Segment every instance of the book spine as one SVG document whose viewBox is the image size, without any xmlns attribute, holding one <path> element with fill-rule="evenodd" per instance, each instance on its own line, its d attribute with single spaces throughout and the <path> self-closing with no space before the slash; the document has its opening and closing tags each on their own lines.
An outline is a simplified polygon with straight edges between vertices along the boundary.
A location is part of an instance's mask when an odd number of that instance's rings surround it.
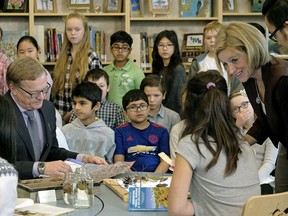
<svg viewBox="0 0 288 216">
<path fill-rule="evenodd" d="M 148 41 L 148 48 L 149 46 L 148 50 L 149 62 L 149 66 L 152 67 L 153 56 L 152 55 L 154 44 L 154 39 L 155 35 L 150 35 Z"/>
<path fill-rule="evenodd" d="M 54 54 L 54 50 L 53 35 L 53 31 L 50 27 L 50 29 L 48 29 L 48 36 L 49 44 L 49 48 L 50 62 L 54 62 L 55 57 Z"/>
<path fill-rule="evenodd" d="M 149 68 L 149 64 L 148 60 L 149 62 L 148 49 L 148 39 L 147 32 L 140 32 L 141 40 L 141 68 L 145 70 L 148 68 Z"/>
<path fill-rule="evenodd" d="M 94 27 L 90 26 L 89 28 L 90 36 L 90 45 L 91 47 L 95 52 L 96 48 L 96 42 L 95 35 L 95 31 Z"/>
<path fill-rule="evenodd" d="M 62 48 L 63 38 L 62 40 L 63 36 L 62 38 L 63 35 L 58 33 L 57 36 L 58 50 L 58 52 L 60 55 Z"/>
<path fill-rule="evenodd" d="M 101 31 L 96 31 L 96 50 L 95 50 L 98 55 L 101 55 L 101 46 L 102 48 L 101 41 Z"/>
<path fill-rule="evenodd" d="M 47 62 L 51 62 L 52 58 L 51 60 L 51 34 L 50 29 L 47 29 L 47 34 L 46 45 L 47 43 L 46 48 L 46 50 Z"/>
<path fill-rule="evenodd" d="M 57 35 L 56 30 L 54 27 L 52 30 L 53 35 L 52 33 L 53 37 L 53 47 L 54 51 L 53 49 L 54 53 L 53 51 L 54 57 L 54 62 L 56 62 L 56 61 L 59 57 L 58 46 L 57 39 Z"/>
<path fill-rule="evenodd" d="M 107 57 L 106 52 L 107 47 L 110 47 L 106 44 L 108 40 L 107 39 L 107 32 L 106 34 L 103 30 L 103 54 L 101 56 L 101 61 L 107 62 L 105 61 L 107 61 Z"/>
</svg>

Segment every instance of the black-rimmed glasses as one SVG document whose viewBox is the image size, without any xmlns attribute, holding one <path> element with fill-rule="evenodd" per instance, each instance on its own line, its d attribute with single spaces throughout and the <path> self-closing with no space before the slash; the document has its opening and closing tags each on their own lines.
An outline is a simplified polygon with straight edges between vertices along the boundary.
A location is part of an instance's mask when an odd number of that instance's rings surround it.
<svg viewBox="0 0 288 216">
<path fill-rule="evenodd" d="M 245 101 L 241 103 L 240 106 L 233 106 L 232 109 L 232 113 L 234 114 L 238 114 L 236 113 L 240 112 L 240 108 L 245 109 L 247 108 L 250 102 L 249 101 Z"/>
<path fill-rule="evenodd" d="M 163 48 L 170 49 L 175 46 L 174 45 L 173 43 L 169 43 L 167 44 L 158 44 L 158 48 L 161 49 L 165 49 Z"/>
<path fill-rule="evenodd" d="M 111 46 L 112 50 L 116 51 L 120 51 L 121 50 L 123 52 L 128 52 L 126 51 L 130 50 L 132 49 L 128 46 L 122 46 L 122 47 L 118 45 L 113 45 Z"/>
<path fill-rule="evenodd" d="M 132 105 L 125 108 L 128 109 L 133 112 L 139 111 L 138 110 L 139 108 L 140 111 L 144 111 L 147 110 L 149 105 L 145 103 L 143 103 L 139 105 Z"/>
<path fill-rule="evenodd" d="M 276 39 L 276 34 L 282 27 L 283 29 L 283 26 L 285 22 L 284 22 L 279 26 L 270 34 L 269 39 L 273 40 L 274 42 L 278 42 L 277 37 Z"/>
<path fill-rule="evenodd" d="M 31 93 L 24 89 L 20 86 L 18 86 L 21 90 L 25 92 L 31 96 L 31 98 L 35 98 L 39 97 L 41 93 L 44 95 L 46 95 L 50 89 L 51 87 L 51 86 L 48 82 L 47 85 L 43 90 Z"/>
</svg>

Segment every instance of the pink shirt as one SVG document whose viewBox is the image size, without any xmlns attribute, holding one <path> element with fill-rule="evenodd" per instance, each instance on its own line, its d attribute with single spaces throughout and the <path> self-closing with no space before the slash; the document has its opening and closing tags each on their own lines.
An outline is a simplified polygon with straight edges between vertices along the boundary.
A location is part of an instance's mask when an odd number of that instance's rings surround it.
<svg viewBox="0 0 288 216">
<path fill-rule="evenodd" d="M 8 90 L 8 87 L 6 81 L 6 76 L 8 65 L 10 64 L 10 60 L 9 59 L 4 53 L 0 51 L 0 95 L 4 95 Z"/>
</svg>

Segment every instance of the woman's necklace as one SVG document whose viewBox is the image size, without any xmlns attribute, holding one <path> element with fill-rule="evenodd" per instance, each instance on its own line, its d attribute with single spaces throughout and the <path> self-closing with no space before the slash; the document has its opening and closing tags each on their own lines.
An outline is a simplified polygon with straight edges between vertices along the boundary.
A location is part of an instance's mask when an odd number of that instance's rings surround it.
<svg viewBox="0 0 288 216">
<path fill-rule="evenodd" d="M 261 103 L 261 99 L 259 93 L 258 87 L 257 84 L 256 79 L 254 79 L 255 83 L 256 91 L 257 92 L 256 103 L 259 104 Z"/>
</svg>

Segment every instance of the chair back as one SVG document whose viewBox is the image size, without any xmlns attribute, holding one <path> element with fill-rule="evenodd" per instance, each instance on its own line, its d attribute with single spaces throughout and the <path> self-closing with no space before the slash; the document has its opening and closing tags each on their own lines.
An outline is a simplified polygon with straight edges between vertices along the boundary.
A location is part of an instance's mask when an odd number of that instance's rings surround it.
<svg viewBox="0 0 288 216">
<path fill-rule="evenodd" d="M 282 192 L 284 193 L 269 194 L 271 195 L 254 196 L 250 197 L 245 203 L 243 208 L 242 215 L 243 216 L 275 216 L 282 215 L 280 216 L 288 215 L 288 192 Z"/>
</svg>

